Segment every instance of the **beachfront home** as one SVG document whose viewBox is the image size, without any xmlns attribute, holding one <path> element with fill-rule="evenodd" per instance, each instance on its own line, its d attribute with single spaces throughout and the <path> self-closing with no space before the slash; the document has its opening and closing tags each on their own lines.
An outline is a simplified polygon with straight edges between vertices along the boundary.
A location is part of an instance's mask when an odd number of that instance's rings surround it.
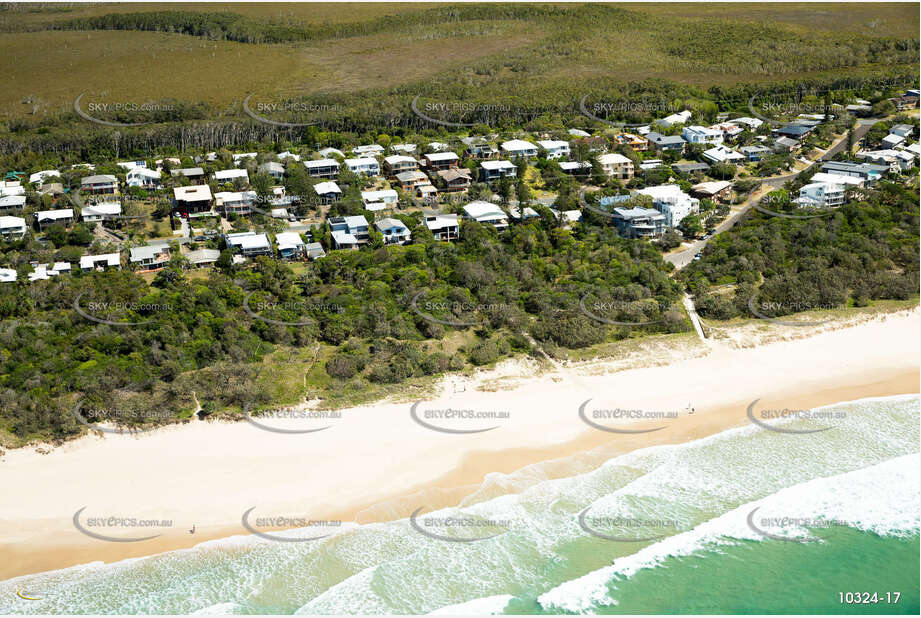
<svg viewBox="0 0 921 618">
<path fill-rule="evenodd" d="M 194 167 L 188 168 L 172 169 L 170 172 L 172 177 L 181 177 L 189 180 L 190 184 L 199 184 L 204 183 L 206 179 L 206 175 L 202 167 Z"/>
<path fill-rule="evenodd" d="M 648 143 L 652 144 L 656 151 L 673 151 L 681 153 L 684 149 L 687 142 L 680 136 L 674 135 L 675 136 L 663 135 L 657 132 L 651 131 L 645 137 Z"/>
<path fill-rule="evenodd" d="M 517 176 L 517 167 L 509 161 L 505 160 L 490 160 L 480 162 L 480 180 L 484 182 L 488 182 L 507 177 L 512 178 Z"/>
<path fill-rule="evenodd" d="M 459 158 L 457 154 L 453 152 L 447 151 L 445 152 L 435 152 L 426 154 L 424 157 L 425 164 L 428 169 L 437 171 L 442 170 L 446 170 L 458 167 Z"/>
<path fill-rule="evenodd" d="M 725 163 L 736 164 L 746 160 L 745 156 L 723 145 L 719 145 L 705 151 L 701 154 L 704 158 L 714 163 Z"/>
<path fill-rule="evenodd" d="M 686 142 L 694 144 L 708 144 L 719 145 L 723 143 L 724 137 L 723 132 L 717 129 L 695 125 L 683 127 L 682 136 Z"/>
<path fill-rule="evenodd" d="M 366 210 L 375 211 L 396 207 L 398 201 L 398 195 L 396 191 L 392 189 L 383 189 L 385 190 L 367 191 L 361 191 L 362 202 Z"/>
<path fill-rule="evenodd" d="M 699 200 L 684 193 L 678 185 L 669 184 L 641 189 L 636 193 L 651 197 L 653 201 L 653 207 L 664 215 L 666 225 L 670 227 L 677 227 L 682 219 L 691 214 L 699 213 Z"/>
<path fill-rule="evenodd" d="M 204 213 L 210 213 L 212 208 L 212 196 L 210 188 L 206 183 L 202 185 L 192 185 L 185 187 L 178 187 L 174 188 L 174 193 L 173 208 L 182 216 L 187 218 L 194 215 L 200 215 Z"/>
<path fill-rule="evenodd" d="M 339 162 L 333 159 L 321 159 L 319 160 L 313 160 L 305 161 L 304 163 L 309 175 L 324 178 L 331 178 L 338 175 L 340 166 Z"/>
<path fill-rule="evenodd" d="M 299 233 L 293 232 L 282 232 L 275 235 L 275 242 L 278 249 L 279 256 L 284 259 L 299 259 L 304 256 L 306 249 L 306 245 Z"/>
<path fill-rule="evenodd" d="M 225 218 L 232 214 L 241 215 L 249 214 L 253 212 L 253 207 L 256 201 L 257 195 L 256 191 L 245 191 L 241 192 L 216 192 L 214 196 L 216 209 L 223 214 Z"/>
<path fill-rule="evenodd" d="M 385 244 L 404 244 L 411 239 L 411 233 L 407 226 L 397 219 L 388 217 L 375 221 L 374 225 L 382 235 Z"/>
<path fill-rule="evenodd" d="M 120 270 L 120 253 L 115 253 L 92 255 L 85 255 L 80 258 L 80 267 L 82 271 L 103 271 L 111 269 Z"/>
<path fill-rule="evenodd" d="M 482 201 L 474 201 L 463 207 L 464 215 L 469 219 L 485 225 L 490 225 L 500 231 L 502 231 L 508 228 L 508 216 L 496 205 L 490 202 Z"/>
<path fill-rule="evenodd" d="M 432 233 L 436 240 L 445 241 L 457 240 L 459 236 L 459 231 L 458 214 L 425 213 L 425 225 Z"/>
<path fill-rule="evenodd" d="M 664 233 L 666 225 L 664 215 L 655 209 L 636 207 L 630 209 L 618 207 L 612 210 L 614 223 L 621 235 L 627 238 L 652 238 L 660 236 Z"/>
<path fill-rule="evenodd" d="M 157 170 L 153 170 L 142 167 L 135 167 L 128 171 L 126 178 L 126 182 L 127 186 L 153 190 L 160 187 L 161 173 Z"/>
<path fill-rule="evenodd" d="M 159 241 L 144 246 L 129 248 L 129 262 L 142 271 L 152 271 L 161 269 L 167 265 L 170 259 L 170 250 L 168 242 Z"/>
<path fill-rule="evenodd" d="M 537 146 L 527 141 L 518 139 L 514 139 L 501 143 L 501 149 L 502 153 L 509 158 L 520 157 L 527 158 L 537 156 L 538 152 Z"/>
<path fill-rule="evenodd" d="M 115 221 L 121 218 L 122 210 L 121 204 L 117 202 L 103 202 L 95 204 L 83 206 L 81 209 L 81 217 L 84 222 L 91 223 L 99 223 L 109 221 Z"/>
<path fill-rule="evenodd" d="M 376 159 L 367 157 L 347 159 L 346 158 L 345 163 L 349 170 L 356 174 L 364 174 L 370 176 L 375 176 L 380 175 L 380 166 Z"/>
<path fill-rule="evenodd" d="M 466 168 L 461 167 L 445 170 L 440 170 L 435 173 L 445 182 L 445 190 L 449 192 L 463 191 L 467 190 L 472 182 L 471 171 Z"/>
<path fill-rule="evenodd" d="M 261 255 L 272 256 L 272 246 L 266 234 L 253 231 L 246 232 L 225 234 L 224 238 L 228 247 L 234 252 L 243 257 L 252 257 Z"/>
<path fill-rule="evenodd" d="M 366 244 L 369 239 L 369 225 L 365 217 L 359 216 L 332 217 L 327 220 L 330 227 L 334 245 L 338 249 L 353 249 L 362 244 Z"/>
<path fill-rule="evenodd" d="M 544 140 L 536 142 L 546 154 L 545 155 L 547 159 L 557 159 L 569 157 L 571 153 L 570 146 L 567 141 L 557 140 Z"/>
<path fill-rule="evenodd" d="M 342 191 L 335 181 L 325 181 L 313 185 L 313 190 L 317 195 L 320 204 L 326 205 L 334 203 L 340 199 Z"/>
<path fill-rule="evenodd" d="M 392 155 L 384 158 L 384 169 L 388 176 L 395 176 L 401 173 L 416 171 L 418 170 L 418 163 L 413 157 L 402 155 Z"/>
<path fill-rule="evenodd" d="M 34 213 L 39 229 L 44 229 L 45 226 L 50 225 L 59 224 L 67 226 L 74 222 L 74 213 L 73 209 L 61 209 L 57 210 L 39 211 Z"/>
<path fill-rule="evenodd" d="M 599 156 L 597 159 L 604 173 L 609 176 L 625 180 L 633 178 L 634 174 L 634 166 L 632 161 L 624 155 L 617 153 L 607 153 Z"/>
<path fill-rule="evenodd" d="M 24 218 L 12 216 L 0 216 L 0 236 L 6 241 L 17 240 L 21 239 L 25 236 L 27 228 Z"/>
<path fill-rule="evenodd" d="M 96 175 L 85 177 L 81 179 L 81 190 L 92 195 L 114 195 L 118 193 L 118 183 L 117 178 L 113 175 Z"/>
</svg>

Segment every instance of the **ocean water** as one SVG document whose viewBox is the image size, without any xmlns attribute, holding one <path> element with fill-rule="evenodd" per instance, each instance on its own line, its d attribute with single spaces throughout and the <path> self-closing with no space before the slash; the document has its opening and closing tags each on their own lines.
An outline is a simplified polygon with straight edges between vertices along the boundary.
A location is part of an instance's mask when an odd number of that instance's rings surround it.
<svg viewBox="0 0 921 618">
<path fill-rule="evenodd" d="M 308 543 L 282 543 L 246 536 L 208 542 L 191 549 L 110 564 L 94 563 L 0 582 L 0 613 L 189 613 L 227 614 L 472 613 L 918 613 L 919 512 L 921 508 L 921 457 L 919 453 L 919 395 L 849 401 L 825 408 L 841 415 L 827 422 L 792 420 L 776 424 L 785 429 L 831 428 L 817 433 L 783 433 L 749 425 L 685 444 L 652 447 L 587 465 L 586 459 L 533 466 L 512 475 L 493 474 L 458 507 L 430 513 L 425 517 L 492 520 L 491 526 L 445 525 L 437 533 L 452 538 L 490 537 L 470 542 L 448 542 L 421 533 L 407 520 L 345 527 L 331 537 Z M 839 593 L 882 593 L 881 604 L 841 604 Z M 16 590 L 25 590 L 41 600 L 19 600 Z M 886 602 L 886 593 L 900 592 L 899 604 Z"/>
</svg>

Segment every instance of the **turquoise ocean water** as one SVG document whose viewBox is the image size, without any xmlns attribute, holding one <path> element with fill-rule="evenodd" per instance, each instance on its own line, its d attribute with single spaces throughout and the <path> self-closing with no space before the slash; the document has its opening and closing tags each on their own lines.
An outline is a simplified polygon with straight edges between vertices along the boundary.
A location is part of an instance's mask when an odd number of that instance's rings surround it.
<svg viewBox="0 0 921 618">
<path fill-rule="evenodd" d="M 203 543 L 195 548 L 111 564 L 94 563 L 0 582 L 0 613 L 221 613 L 225 614 L 450 613 L 919 613 L 919 512 L 921 508 L 921 458 L 919 454 L 919 397 L 915 395 L 844 402 L 827 408 L 843 414 L 830 421 L 789 421 L 777 426 L 789 429 L 832 428 L 815 434 L 783 433 L 748 425 L 686 444 L 651 447 L 591 464 L 554 461 L 555 474 L 539 464 L 510 475 L 493 474 L 458 507 L 428 515 L 500 522 L 482 530 L 460 525 L 440 528 L 438 533 L 454 538 L 499 535 L 469 543 L 436 540 L 420 533 L 407 521 L 345 526 L 333 536 L 309 543 L 283 543 L 243 536 Z M 841 603 L 840 593 L 877 593 L 877 604 Z M 34 602 L 17 598 L 17 589 L 42 598 Z M 574 471 L 560 479 L 559 469 Z"/>
</svg>

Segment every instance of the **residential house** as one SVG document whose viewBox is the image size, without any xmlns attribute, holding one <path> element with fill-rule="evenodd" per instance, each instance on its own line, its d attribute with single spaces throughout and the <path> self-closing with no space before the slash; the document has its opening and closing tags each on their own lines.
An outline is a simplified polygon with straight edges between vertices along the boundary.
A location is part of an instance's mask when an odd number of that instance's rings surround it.
<svg viewBox="0 0 921 618">
<path fill-rule="evenodd" d="M 247 159 L 256 159 L 259 153 L 253 152 L 249 152 L 247 153 L 232 154 L 232 160 L 235 166 L 239 166 L 241 163 L 245 163 Z"/>
<path fill-rule="evenodd" d="M 132 161 L 130 162 L 116 162 L 116 165 L 128 171 L 139 168 L 147 168 L 147 161 Z"/>
<path fill-rule="evenodd" d="M 396 182 L 404 192 L 412 192 L 418 185 L 425 184 L 431 184 L 429 178 L 423 173 L 419 171 L 409 171 L 396 174 Z"/>
<path fill-rule="evenodd" d="M 743 146 L 738 149 L 741 154 L 746 157 L 749 162 L 757 162 L 770 155 L 772 151 L 771 149 L 761 145 L 750 145 L 746 146 Z"/>
<path fill-rule="evenodd" d="M 450 145 L 447 143 L 439 142 L 435 141 L 428 144 L 430 150 L 434 152 L 441 152 L 450 150 Z"/>
<path fill-rule="evenodd" d="M 446 186 L 445 190 L 449 192 L 464 191 L 468 189 L 472 181 L 470 169 L 465 168 L 461 168 L 457 168 L 437 171 L 438 176 L 444 180 Z"/>
<path fill-rule="evenodd" d="M 835 174 L 858 177 L 869 183 L 875 182 L 885 175 L 889 170 L 889 166 L 882 166 L 865 163 L 857 163 L 833 161 L 829 161 L 822 164 L 822 171 Z"/>
<path fill-rule="evenodd" d="M 111 269 L 120 270 L 120 253 L 116 253 L 93 255 L 85 255 L 80 258 L 80 267 L 82 271 L 103 271 Z"/>
<path fill-rule="evenodd" d="M 338 217 L 332 217 L 328 219 L 334 244 L 337 249 L 351 249 L 358 248 L 359 245 L 368 243 L 369 237 L 369 224 L 364 216 L 342 216 Z"/>
<path fill-rule="evenodd" d="M 625 180 L 634 177 L 634 166 L 632 161 L 628 158 L 618 153 L 608 153 L 599 155 L 597 159 L 604 173 L 609 176 Z"/>
<path fill-rule="evenodd" d="M 525 207 L 522 212 L 517 206 L 509 206 L 508 210 L 511 218 L 516 222 L 520 222 L 540 217 L 539 213 L 530 207 Z"/>
<path fill-rule="evenodd" d="M 898 135 L 904 138 L 912 138 L 914 131 L 914 126 L 907 124 L 898 124 L 890 128 L 890 134 Z M 31 176 L 30 179 L 31 182 Z"/>
<path fill-rule="evenodd" d="M 94 195 L 114 195 L 118 193 L 118 179 L 113 175 L 103 174 L 105 175 L 96 175 L 85 177 L 81 179 L 81 189 L 85 192 Z"/>
<path fill-rule="evenodd" d="M 284 161 L 290 158 L 295 161 L 300 162 L 302 157 L 298 154 L 287 151 L 283 151 L 285 152 L 278 153 L 277 157 L 280 161 Z M 340 156 L 343 156 L 340 152 Z"/>
<path fill-rule="evenodd" d="M 427 168 L 438 171 L 447 170 L 458 167 L 459 159 L 458 155 L 453 152 L 448 151 L 444 152 L 435 152 L 424 155 L 425 164 Z"/>
<path fill-rule="evenodd" d="M 206 175 L 202 167 L 194 167 L 190 168 L 171 169 L 171 177 L 180 177 L 188 179 L 191 184 L 200 184 L 204 183 L 206 179 Z"/>
<path fill-rule="evenodd" d="M 900 145 L 905 141 L 905 137 L 892 133 L 891 133 L 885 137 L 881 140 L 881 146 L 884 148 L 894 148 Z"/>
<path fill-rule="evenodd" d="M 139 247 L 129 248 L 129 262 L 143 271 L 152 271 L 161 269 L 167 265 L 170 259 L 170 251 L 169 244 L 165 242 L 161 242 Z"/>
<path fill-rule="evenodd" d="M 791 123 L 782 127 L 773 129 L 772 132 L 778 135 L 795 139 L 801 140 L 812 131 L 814 127 L 802 122 Z"/>
<path fill-rule="evenodd" d="M 174 193 L 173 208 L 183 216 L 187 218 L 194 215 L 201 215 L 205 213 L 210 213 L 212 209 L 212 196 L 210 188 L 206 183 L 202 185 L 192 185 L 185 187 L 178 187 L 174 188 Z"/>
<path fill-rule="evenodd" d="M 413 157 L 402 155 L 392 155 L 384 158 L 384 168 L 388 176 L 396 176 L 401 173 L 406 172 L 418 171 L 418 163 Z"/>
<path fill-rule="evenodd" d="M 839 184 L 851 187 L 862 187 L 865 183 L 864 179 L 858 176 L 851 176 L 834 173 L 819 172 L 810 177 L 810 182 L 816 183 Z"/>
<path fill-rule="evenodd" d="M 18 274 L 16 270 L 8 268 L 0 268 L 0 283 L 9 283 L 16 282 L 18 278 Z"/>
<path fill-rule="evenodd" d="M 591 169 L 591 163 L 584 161 L 560 161 L 558 164 L 561 170 L 566 173 L 571 174 L 588 173 Z"/>
<path fill-rule="evenodd" d="M 304 163 L 309 175 L 324 178 L 332 178 L 338 175 L 340 165 L 338 161 L 333 159 L 321 159 L 319 160 L 313 160 L 305 161 Z"/>
<path fill-rule="evenodd" d="M 654 209 L 637 207 L 631 208 L 622 208 L 618 207 L 613 209 L 613 221 L 621 235 L 628 238 L 652 238 L 661 236 L 666 229 L 665 215 Z"/>
<path fill-rule="evenodd" d="M 42 229 L 49 225 L 59 224 L 67 226 L 74 222 L 74 213 L 73 209 L 60 209 L 58 210 L 38 211 L 34 213 L 39 228 Z"/>
<path fill-rule="evenodd" d="M 0 212 L 19 212 L 25 207 L 26 201 L 26 195 L 8 195 L 0 197 Z"/>
<path fill-rule="evenodd" d="M 328 147 L 317 152 L 322 157 L 328 159 L 333 156 L 337 156 L 342 159 L 346 158 L 344 152 L 336 148 Z"/>
<path fill-rule="evenodd" d="M 361 192 L 362 200 L 365 209 L 372 211 L 376 211 L 395 207 L 398 202 L 398 195 L 396 191 L 392 189 L 384 189 L 386 190 L 366 191 Z"/>
<path fill-rule="evenodd" d="M 490 202 L 480 201 L 474 201 L 463 207 L 463 212 L 467 218 L 485 225 L 490 225 L 501 231 L 508 228 L 508 216 L 496 205 Z"/>
<path fill-rule="evenodd" d="M 227 183 L 234 183 L 238 180 L 244 183 L 249 183 L 248 171 L 244 169 L 229 169 L 227 170 L 223 170 L 215 171 L 213 175 L 214 181 L 220 184 Z"/>
<path fill-rule="evenodd" d="M 259 171 L 267 174 L 274 179 L 278 181 L 283 180 L 285 173 L 285 167 L 282 163 L 271 161 L 265 162 L 258 167 Z"/>
<path fill-rule="evenodd" d="M 730 122 L 724 122 L 709 127 L 709 129 L 721 132 L 724 141 L 727 140 L 732 140 L 739 136 L 744 130 L 741 126 Z"/>
<path fill-rule="evenodd" d="M 332 204 L 340 199 L 342 192 L 337 183 L 333 181 L 325 181 L 313 185 L 313 189 L 317 195 L 320 203 L 324 205 Z"/>
<path fill-rule="evenodd" d="M 293 232 L 282 232 L 275 235 L 275 242 L 277 246 L 280 257 L 284 259 L 301 259 L 305 254 L 307 245 L 304 242 L 299 233 Z"/>
<path fill-rule="evenodd" d="M 845 196 L 846 186 L 843 184 L 837 184 L 821 182 L 812 182 L 800 188 L 799 197 L 795 202 L 802 206 L 817 207 L 826 207 L 842 205 L 845 201 Z"/>
<path fill-rule="evenodd" d="M 0 216 L 0 235 L 5 241 L 18 240 L 24 238 L 27 228 L 24 218 L 12 216 Z"/>
<path fill-rule="evenodd" d="M 367 157 L 347 159 L 346 158 L 345 163 L 349 170 L 356 174 L 364 174 L 370 176 L 375 176 L 380 175 L 380 169 L 378 161 L 376 159 Z"/>
<path fill-rule="evenodd" d="M 122 210 L 121 204 L 117 202 L 103 202 L 90 205 L 86 205 L 81 208 L 81 217 L 84 222 L 91 223 L 100 223 L 108 221 L 115 221 L 121 218 Z"/>
<path fill-rule="evenodd" d="M 489 159 L 498 155 L 498 151 L 489 143 L 481 137 L 469 137 L 460 139 L 466 146 L 466 151 L 469 157 L 480 160 Z"/>
<path fill-rule="evenodd" d="M 438 189 L 428 181 L 427 183 L 417 184 L 415 187 L 415 193 L 416 197 L 428 203 L 437 204 L 438 198 Z"/>
<path fill-rule="evenodd" d="M 407 226 L 397 219 L 388 217 L 375 221 L 374 225 L 383 236 L 384 244 L 404 244 L 411 239 L 411 234 Z"/>
<path fill-rule="evenodd" d="M 567 141 L 557 140 L 544 140 L 536 142 L 546 154 L 546 159 L 559 159 L 569 157 L 571 153 L 569 144 Z"/>
<path fill-rule="evenodd" d="M 732 184 L 728 181 L 713 181 L 711 182 L 705 182 L 692 186 L 691 191 L 691 195 L 703 199 L 708 199 L 719 202 L 727 203 L 731 198 L 731 192 Z"/>
<path fill-rule="evenodd" d="M 864 151 L 858 152 L 855 156 L 871 163 L 882 166 L 888 166 L 893 173 L 900 173 L 909 169 L 914 166 L 914 154 L 903 150 L 884 149 L 886 150 L 868 151 Z"/>
<path fill-rule="evenodd" d="M 659 159 L 647 159 L 640 162 L 640 170 L 644 172 L 658 168 L 663 166 L 663 160 Z"/>
<path fill-rule="evenodd" d="M 372 156 L 378 155 L 384 152 L 384 148 L 377 144 L 371 144 L 369 145 L 364 145 L 358 146 L 352 149 L 352 152 L 360 157 Z"/>
<path fill-rule="evenodd" d="M 714 163 L 725 163 L 736 164 L 746 160 L 745 156 L 723 145 L 719 145 L 703 152 L 702 156 L 706 159 Z"/>
<path fill-rule="evenodd" d="M 748 117 L 741 117 L 737 118 L 728 120 L 728 122 L 737 125 L 743 125 L 747 127 L 749 131 L 755 131 L 762 125 L 764 121 L 760 119 Z"/>
<path fill-rule="evenodd" d="M 583 130 L 573 128 L 568 130 L 569 134 L 575 137 L 590 137 L 590 133 Z"/>
<path fill-rule="evenodd" d="M 635 151 L 646 151 L 649 146 L 649 142 L 646 137 L 630 133 L 622 133 L 614 136 L 614 141 L 620 145 L 626 145 L 630 147 Z M 660 135 L 657 132 L 656 135 Z"/>
<path fill-rule="evenodd" d="M 723 132 L 717 129 L 695 125 L 683 127 L 682 136 L 687 143 L 700 144 L 706 144 L 721 145 L 724 139 Z"/>
<path fill-rule="evenodd" d="M 30 175 L 29 180 L 30 184 L 37 185 L 43 185 L 51 178 L 61 178 L 61 173 L 56 170 L 43 170 Z"/>
<path fill-rule="evenodd" d="M 537 146 L 527 141 L 518 139 L 514 139 L 501 143 L 501 149 L 502 153 L 509 158 L 520 157 L 527 158 L 537 156 L 538 152 Z"/>
<path fill-rule="evenodd" d="M 651 197 L 653 201 L 653 207 L 664 215 L 666 225 L 670 227 L 677 227 L 686 216 L 699 213 L 699 200 L 684 193 L 678 185 L 670 184 L 646 188 L 638 190 L 637 193 Z"/>
<path fill-rule="evenodd" d="M 402 143 L 400 144 L 392 144 L 390 147 L 391 151 L 396 152 L 400 152 L 409 154 L 415 152 L 417 148 L 417 144 L 409 143 Z"/>
<path fill-rule="evenodd" d="M 215 263 L 219 259 L 221 251 L 214 249 L 200 249 L 188 252 L 185 256 L 189 263 L 197 267 L 200 267 Z"/>
<path fill-rule="evenodd" d="M 326 256 L 326 252 L 322 246 L 319 242 L 310 242 L 305 245 L 304 252 L 307 257 L 311 260 L 315 260 Z"/>
<path fill-rule="evenodd" d="M 649 144 L 653 145 L 657 151 L 668 151 L 683 152 L 687 142 L 680 136 L 671 136 L 663 135 L 657 132 L 651 131 L 645 137 Z"/>
<path fill-rule="evenodd" d="M 146 189 L 156 189 L 160 187 L 161 173 L 157 170 L 151 170 L 144 167 L 135 167 L 128 171 L 126 178 L 126 184 L 130 187 L 136 187 Z"/>
<path fill-rule="evenodd" d="M 516 177 L 517 173 L 517 167 L 509 161 L 505 160 L 490 160 L 480 162 L 480 180 L 484 182 L 488 182 L 507 177 L 512 178 Z"/>
<path fill-rule="evenodd" d="M 774 140 L 774 152 L 785 152 L 792 153 L 799 149 L 800 145 L 800 142 L 794 139 L 786 137 L 782 137 Z"/>
<path fill-rule="evenodd" d="M 446 241 L 457 240 L 459 237 L 459 231 L 458 214 L 425 213 L 425 225 L 433 234 L 435 240 Z"/>
<path fill-rule="evenodd" d="M 256 201 L 257 195 L 256 191 L 244 191 L 242 192 L 216 192 L 214 195 L 216 210 L 223 213 L 224 217 L 228 217 L 232 214 L 241 215 L 246 215 L 253 212 L 253 207 Z"/>
<path fill-rule="evenodd" d="M 253 231 L 225 234 L 225 240 L 229 248 L 235 253 L 245 258 L 263 255 L 271 256 L 273 252 L 271 244 L 266 234 Z"/>
</svg>

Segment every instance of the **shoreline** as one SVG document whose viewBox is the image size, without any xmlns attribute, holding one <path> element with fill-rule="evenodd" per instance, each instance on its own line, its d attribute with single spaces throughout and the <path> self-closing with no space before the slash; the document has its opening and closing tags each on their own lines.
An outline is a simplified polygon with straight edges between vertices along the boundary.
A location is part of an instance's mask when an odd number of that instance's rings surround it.
<svg viewBox="0 0 921 618">
<path fill-rule="evenodd" d="M 644 447 L 685 442 L 749 423 L 745 407 L 756 398 L 764 405 L 802 409 L 865 398 L 918 393 L 919 313 L 917 309 L 876 321 L 744 349 L 715 345 L 706 356 L 680 359 L 668 364 L 597 374 L 599 362 L 560 368 L 553 374 L 521 379 L 512 389 L 493 392 L 466 391 L 441 395 L 439 403 L 483 409 L 509 409 L 513 428 L 463 436 L 436 434 L 409 422 L 408 403 L 386 403 L 344 410 L 342 423 L 353 426 L 350 432 L 288 436 L 259 431 L 245 423 L 194 423 L 134 436 L 85 437 L 43 455 L 28 447 L 7 453 L 0 465 L 0 491 L 20 498 L 5 508 L 0 523 L 0 579 L 98 561 L 110 562 L 192 547 L 203 542 L 247 533 L 240 523 L 242 512 L 251 507 L 270 515 L 300 514 L 308 518 L 367 523 L 405 518 L 417 508 L 435 509 L 455 505 L 481 487 L 486 474 L 508 474 L 537 463 L 548 476 L 570 476 L 592 468 L 610 457 Z M 635 434 L 613 434 L 595 430 L 576 420 L 578 404 L 594 395 L 598 401 L 653 410 L 684 410 L 660 431 Z M 80 534 L 72 524 L 74 512 L 85 505 L 88 512 L 172 519 L 176 524 L 157 539 L 135 543 L 102 542 Z M 630 428 L 647 428 L 663 421 L 631 422 Z M 689 400 L 695 405 L 693 415 L 685 409 Z M 172 506 L 152 511 L 150 504 Z"/>
</svg>

